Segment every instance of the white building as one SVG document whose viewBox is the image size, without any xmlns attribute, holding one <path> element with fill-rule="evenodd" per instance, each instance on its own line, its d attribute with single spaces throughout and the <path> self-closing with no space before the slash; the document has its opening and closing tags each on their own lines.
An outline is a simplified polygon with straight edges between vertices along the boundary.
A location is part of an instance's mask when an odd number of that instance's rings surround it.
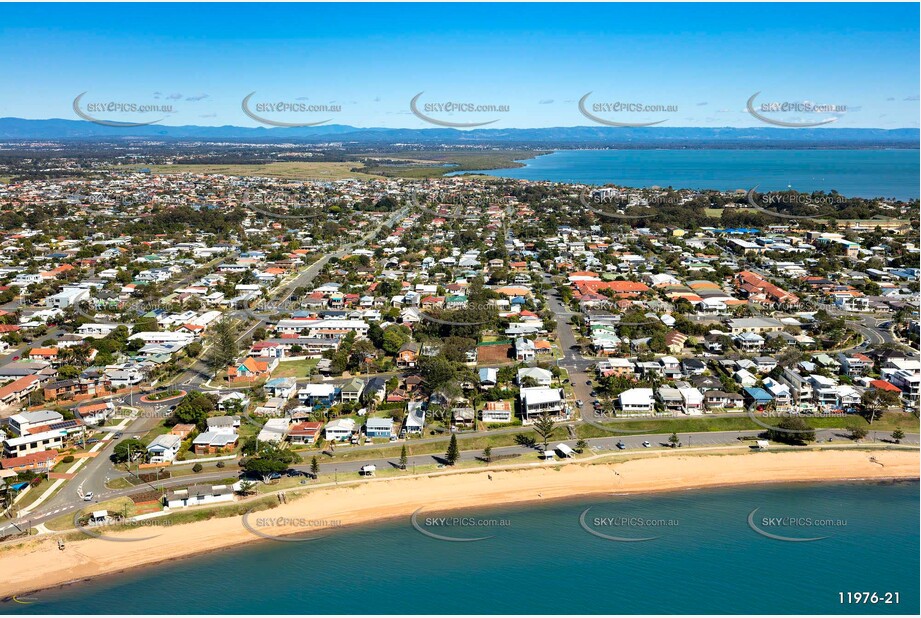
<svg viewBox="0 0 921 618">
<path fill-rule="evenodd" d="M 652 388 L 633 388 L 622 392 L 619 396 L 619 401 L 621 409 L 625 414 L 651 414 L 654 410 L 654 393 Z"/>
<path fill-rule="evenodd" d="M 324 429 L 325 439 L 328 441 L 344 441 L 349 439 L 355 431 L 356 423 L 353 419 L 344 418 L 346 419 L 335 419 L 327 424 Z"/>
<path fill-rule="evenodd" d="M 163 434 L 155 438 L 147 447 L 147 451 L 150 463 L 168 463 L 174 460 L 180 448 L 183 439 L 178 435 L 170 434 Z"/>
</svg>

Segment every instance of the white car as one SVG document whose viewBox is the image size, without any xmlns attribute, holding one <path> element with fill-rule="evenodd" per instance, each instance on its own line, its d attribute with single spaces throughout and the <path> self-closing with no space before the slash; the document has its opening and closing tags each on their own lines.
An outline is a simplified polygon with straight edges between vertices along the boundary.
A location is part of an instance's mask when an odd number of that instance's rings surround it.
<svg viewBox="0 0 921 618">
<path fill-rule="evenodd" d="M 651 446 L 651 444 L 649 441 L 645 441 L 642 443 L 643 447 L 647 447 L 647 448 Z"/>
<path fill-rule="evenodd" d="M 93 492 L 86 492 L 88 493 L 84 494 L 83 499 L 85 501 L 92 501 L 94 494 Z"/>
</svg>

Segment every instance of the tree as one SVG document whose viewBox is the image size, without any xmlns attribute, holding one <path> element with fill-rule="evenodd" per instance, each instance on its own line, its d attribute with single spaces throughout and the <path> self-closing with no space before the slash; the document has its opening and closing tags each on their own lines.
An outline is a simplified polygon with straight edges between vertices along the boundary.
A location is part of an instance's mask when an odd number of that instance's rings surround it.
<svg viewBox="0 0 921 618">
<path fill-rule="evenodd" d="M 576 443 L 575 447 L 577 452 L 581 453 L 585 451 L 588 447 L 588 445 L 587 441 L 583 439 L 579 439 Z"/>
<path fill-rule="evenodd" d="M 768 430 L 769 439 L 778 442 L 789 444 L 801 444 L 815 441 L 815 430 L 808 425 L 804 419 L 796 417 L 786 416 L 781 419 L 776 428 Z"/>
<path fill-rule="evenodd" d="M 672 433 L 670 437 L 668 438 L 668 442 L 674 447 L 678 444 L 679 440 L 679 439 L 676 433 Z"/>
<path fill-rule="evenodd" d="M 238 351 L 237 344 L 232 325 L 229 319 L 224 318 L 215 325 L 212 336 L 212 346 L 208 357 L 208 361 L 211 366 L 215 368 L 224 368 L 230 365 L 235 359 Z"/>
<path fill-rule="evenodd" d="M 400 469 L 405 470 L 407 466 L 408 458 L 406 445 L 404 444 L 402 447 L 399 461 Z"/>
<path fill-rule="evenodd" d="M 483 452 L 483 459 L 488 463 L 492 462 L 491 461 L 492 446 L 486 446 Z"/>
<path fill-rule="evenodd" d="M 115 463 L 129 463 L 135 461 L 139 458 L 146 458 L 146 447 L 142 441 L 134 439 L 127 439 L 120 442 L 115 446 L 111 459 Z"/>
<path fill-rule="evenodd" d="M 252 492 L 254 485 L 253 481 L 246 480 L 242 480 L 239 485 L 238 493 L 242 496 L 245 496 Z"/>
<path fill-rule="evenodd" d="M 203 469 L 203 467 L 201 463 L 195 463 L 192 468 L 193 473 L 200 473 Z"/>
<path fill-rule="evenodd" d="M 260 443 L 259 448 L 256 454 L 241 461 L 241 466 L 247 473 L 262 477 L 263 482 L 268 482 L 273 475 L 285 472 L 291 464 L 301 461 L 300 456 L 285 448 L 280 447 L 273 443 Z"/>
<path fill-rule="evenodd" d="M 901 439 L 903 439 L 905 435 L 904 431 L 901 428 L 897 428 L 892 432 L 891 436 L 897 445 L 900 443 Z"/>
<path fill-rule="evenodd" d="M 868 435 L 868 430 L 864 427 L 854 425 L 849 428 L 849 437 L 853 440 L 859 440 L 864 438 Z"/>
<path fill-rule="evenodd" d="M 535 431 L 541 438 L 544 445 L 544 449 L 546 450 L 549 440 L 553 433 L 555 426 L 553 419 L 548 414 L 544 413 L 535 421 L 533 427 Z"/>
<path fill-rule="evenodd" d="M 536 441 L 534 437 L 529 435 L 523 434 L 515 434 L 515 440 L 516 444 L 529 448 L 533 448 L 536 444 Z"/>
<path fill-rule="evenodd" d="M 447 451 L 445 455 L 445 459 L 448 464 L 453 466 L 459 458 L 460 454 L 457 442 L 457 438 L 455 434 L 452 434 Z"/>
<path fill-rule="evenodd" d="M 900 394 L 894 391 L 875 389 L 869 389 L 862 394 L 861 399 L 861 407 L 867 419 L 870 424 L 891 407 L 899 406 L 900 400 Z"/>
<path fill-rule="evenodd" d="M 318 458 L 314 456 L 311 461 L 310 468 L 312 477 L 317 480 L 320 468 Z"/>
</svg>

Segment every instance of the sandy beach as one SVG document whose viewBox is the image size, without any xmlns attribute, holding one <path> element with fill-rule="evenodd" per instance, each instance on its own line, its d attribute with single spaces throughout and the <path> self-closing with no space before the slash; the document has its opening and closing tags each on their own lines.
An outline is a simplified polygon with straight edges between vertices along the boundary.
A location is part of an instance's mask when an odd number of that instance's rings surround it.
<svg viewBox="0 0 921 618">
<path fill-rule="evenodd" d="M 474 472 L 417 478 L 385 480 L 349 486 L 314 490 L 308 496 L 248 517 L 250 524 L 260 515 L 298 520 L 325 520 L 350 525 L 409 516 L 421 507 L 428 511 L 497 506 L 593 495 L 633 493 L 767 483 L 919 478 L 919 453 L 910 451 L 882 451 L 830 450 L 820 451 L 698 455 L 667 454 L 617 462 L 538 467 L 526 469 Z M 116 542 L 94 539 L 69 542 L 63 552 L 59 550 L 53 536 L 26 542 L 24 546 L 0 551 L 0 598 L 229 547 L 258 540 L 238 516 L 179 525 L 105 533 L 110 536 L 139 537 L 159 536 L 135 542 Z M 274 525 L 265 531 L 279 535 L 318 530 L 296 525 Z"/>
</svg>

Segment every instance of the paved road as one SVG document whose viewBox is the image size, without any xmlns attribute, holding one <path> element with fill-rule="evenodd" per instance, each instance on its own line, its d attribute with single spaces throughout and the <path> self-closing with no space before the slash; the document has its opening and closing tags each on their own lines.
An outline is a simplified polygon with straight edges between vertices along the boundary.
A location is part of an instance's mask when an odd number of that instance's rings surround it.
<svg viewBox="0 0 921 618">
<path fill-rule="evenodd" d="M 90 505 L 78 497 L 73 487 L 67 486 L 57 496 L 26 516 L 0 526 L 0 536 L 11 533 L 18 528 L 33 527 L 65 514 L 73 513 Z M 228 468 L 222 471 L 175 478 L 154 484 L 117 490 L 103 489 L 95 493 L 93 503 L 144 492 L 186 486 L 195 483 L 219 481 L 238 474 L 238 470 L 228 461 Z M 669 447 L 669 433 L 652 433 L 643 435 L 614 436 L 587 440 L 592 452 L 620 451 L 616 444 L 623 443 L 625 453 L 631 450 L 650 451 Z M 353 480 L 362 466 L 372 464 L 383 470 L 398 467 L 398 457 L 358 459 L 347 461 L 332 459 L 319 455 L 321 474 L 332 474 L 343 480 Z M 719 432 L 678 433 L 683 447 L 714 447 L 744 444 L 739 438 L 754 436 L 754 431 L 725 431 Z M 492 456 L 519 455 L 493 462 L 505 464 L 528 463 L 541 447 L 535 449 L 519 446 L 493 447 Z M 409 472 L 416 466 L 444 463 L 440 454 L 409 455 L 407 465 Z M 825 443 L 829 437 L 835 442 L 850 443 L 843 429 L 823 429 L 816 431 L 817 441 Z M 472 461 L 482 457 L 482 451 L 461 451 L 460 461 Z M 919 445 L 919 434 L 909 434 L 902 441 L 903 445 Z M 866 438 L 870 441 L 887 438 L 889 432 L 872 433 Z M 305 472 L 309 472 L 311 454 L 308 460 L 293 468 Z M 576 440 L 550 441 L 551 448 L 562 441 L 574 449 Z M 347 452 L 348 447 L 340 447 L 339 453 Z M 410 442 L 407 447 L 411 451 L 414 443 Z M 651 446 L 645 447 L 643 443 L 648 441 Z"/>
<path fill-rule="evenodd" d="M 570 318 L 574 315 L 558 298 L 553 292 L 549 291 L 545 296 L 548 307 L 553 314 L 557 324 L 557 331 L 559 343 L 563 353 L 563 358 L 558 361 L 558 365 L 567 370 L 576 400 L 581 400 L 585 402 L 581 411 L 583 416 L 591 410 L 590 402 L 595 398 L 590 395 L 592 388 L 588 383 L 590 378 L 588 370 L 596 361 L 583 358 L 573 328 L 569 322 Z M 552 278 L 548 273 L 543 273 L 543 279 L 546 284 L 552 285 Z"/>
<path fill-rule="evenodd" d="M 110 495 L 105 486 L 106 480 L 125 474 L 115 469 L 109 458 L 114 448 L 114 439 L 101 449 L 98 455 L 80 468 L 73 479 L 67 482 L 62 490 L 43 504 L 42 512 L 82 506 L 82 499 L 76 490 L 80 489 L 82 494 L 92 491 L 96 497 Z M 296 277 L 276 290 L 275 295 L 283 303 L 298 286 L 309 285 L 331 258 L 345 255 L 356 246 L 372 238 L 383 226 L 391 226 L 406 214 L 407 208 L 396 212 L 384 222 L 372 229 L 359 240 L 345 245 L 341 250 L 325 255 L 311 265 Z M 125 436 L 142 435 L 154 428 L 163 418 L 156 413 L 166 413 L 167 404 L 146 404 L 140 401 L 141 394 L 137 392 L 105 398 L 123 406 L 138 408 L 141 414 L 123 431 Z M 205 362 L 207 347 L 201 353 L 198 361 L 171 381 L 169 388 L 180 387 L 186 390 L 200 390 L 203 383 L 213 379 L 213 371 Z M 250 323 L 244 321 L 236 340 L 241 341 L 249 337 L 262 324 L 263 320 L 255 320 Z M 227 477 L 225 473 L 211 480 Z"/>
</svg>

